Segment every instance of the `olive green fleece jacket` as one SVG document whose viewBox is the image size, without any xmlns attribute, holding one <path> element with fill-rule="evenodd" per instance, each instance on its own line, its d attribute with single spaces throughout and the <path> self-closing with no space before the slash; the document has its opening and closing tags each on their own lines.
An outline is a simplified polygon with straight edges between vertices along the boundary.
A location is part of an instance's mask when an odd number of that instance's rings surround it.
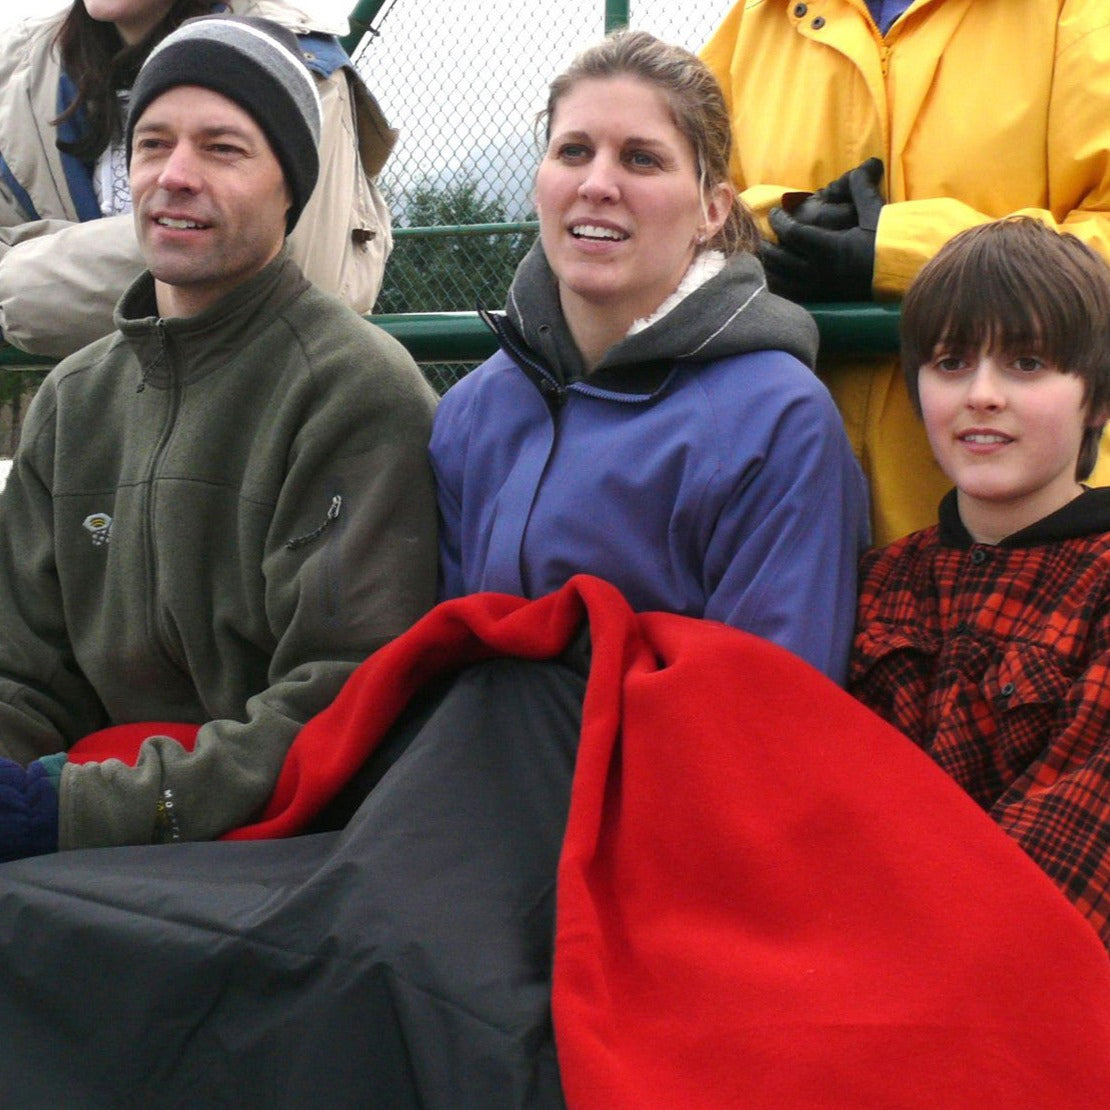
<svg viewBox="0 0 1110 1110">
<path fill-rule="evenodd" d="M 23 762 L 67 748 L 77 739 L 109 724 L 149 721 L 202 722 L 194 752 L 159 734 L 146 739 L 134 769 L 116 761 L 64 766 L 60 782 L 60 848 L 149 843 L 165 837 L 158 806 L 170 796 L 181 839 L 209 839 L 245 822 L 265 803 L 298 726 L 329 703 L 358 661 L 406 628 L 433 604 L 436 574 L 435 499 L 426 451 L 435 398 L 401 345 L 304 279 L 287 252 L 197 317 L 157 319 L 152 279 L 145 273 L 128 289 L 115 313 L 118 332 L 65 359 L 52 371 L 30 407 L 9 481 L 0 498 L 0 754 Z"/>
</svg>

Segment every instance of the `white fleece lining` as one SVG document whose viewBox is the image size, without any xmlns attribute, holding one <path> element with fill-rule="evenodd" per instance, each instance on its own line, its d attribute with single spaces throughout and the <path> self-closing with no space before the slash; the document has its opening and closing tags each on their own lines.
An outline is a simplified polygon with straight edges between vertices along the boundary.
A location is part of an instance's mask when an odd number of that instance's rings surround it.
<svg viewBox="0 0 1110 1110">
<path fill-rule="evenodd" d="M 627 332 L 627 337 L 639 333 L 663 318 L 688 296 L 720 272 L 726 264 L 726 259 L 723 253 L 718 251 L 702 251 L 694 258 L 675 290 L 662 302 L 652 314 L 634 321 Z"/>
</svg>

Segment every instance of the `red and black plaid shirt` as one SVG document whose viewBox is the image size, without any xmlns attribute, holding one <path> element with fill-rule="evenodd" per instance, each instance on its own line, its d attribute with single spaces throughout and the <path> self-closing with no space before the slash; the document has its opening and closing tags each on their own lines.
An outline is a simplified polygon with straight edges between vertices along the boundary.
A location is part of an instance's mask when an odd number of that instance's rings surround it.
<svg viewBox="0 0 1110 1110">
<path fill-rule="evenodd" d="M 1110 944 L 1110 489 L 1088 491 L 1064 508 L 997 545 L 974 544 L 959 518 L 953 493 L 942 502 L 939 524 L 865 556 L 849 688 L 857 697 L 919 744 L 1031 855 Z"/>
</svg>

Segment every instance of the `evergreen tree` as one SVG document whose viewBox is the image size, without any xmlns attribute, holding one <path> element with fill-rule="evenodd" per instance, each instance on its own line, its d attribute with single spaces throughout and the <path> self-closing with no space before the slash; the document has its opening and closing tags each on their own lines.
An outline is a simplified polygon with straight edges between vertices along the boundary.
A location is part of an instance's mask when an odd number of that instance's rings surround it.
<svg viewBox="0 0 1110 1110">
<path fill-rule="evenodd" d="M 463 235 L 397 236 L 386 270 L 383 287 L 374 311 L 388 313 L 472 310 L 479 306 L 494 309 L 502 308 L 515 268 L 535 237 L 532 233 L 517 231 L 497 234 Z M 506 223 L 505 205 L 499 196 L 491 199 L 482 194 L 479 183 L 468 177 L 443 186 L 426 181 L 416 186 L 406 198 L 403 220 L 398 220 L 396 227 L 442 227 Z"/>
</svg>

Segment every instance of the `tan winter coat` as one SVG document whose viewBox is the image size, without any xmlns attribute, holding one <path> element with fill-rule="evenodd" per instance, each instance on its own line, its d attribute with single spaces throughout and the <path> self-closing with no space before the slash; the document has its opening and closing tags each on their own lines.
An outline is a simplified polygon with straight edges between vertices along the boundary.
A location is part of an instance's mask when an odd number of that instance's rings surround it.
<svg viewBox="0 0 1110 1110">
<path fill-rule="evenodd" d="M 25 21 L 8 31 L 0 50 L 0 155 L 27 193 L 40 219 L 31 221 L 8 185 L 0 179 L 0 328 L 6 341 L 31 353 L 62 357 L 113 330 L 112 309 L 127 286 L 144 268 L 130 214 L 78 222 L 50 121 L 58 115 L 57 97 L 62 65 L 53 42 L 63 14 Z M 324 113 L 319 182 L 290 239 L 291 253 L 309 279 L 362 314 L 370 311 L 377 296 L 392 240 L 389 212 L 374 182 L 396 139 L 376 101 L 350 67 L 316 79 Z M 230 0 L 233 12 L 269 17 L 298 33 L 335 31 L 280 0 Z"/>
</svg>

